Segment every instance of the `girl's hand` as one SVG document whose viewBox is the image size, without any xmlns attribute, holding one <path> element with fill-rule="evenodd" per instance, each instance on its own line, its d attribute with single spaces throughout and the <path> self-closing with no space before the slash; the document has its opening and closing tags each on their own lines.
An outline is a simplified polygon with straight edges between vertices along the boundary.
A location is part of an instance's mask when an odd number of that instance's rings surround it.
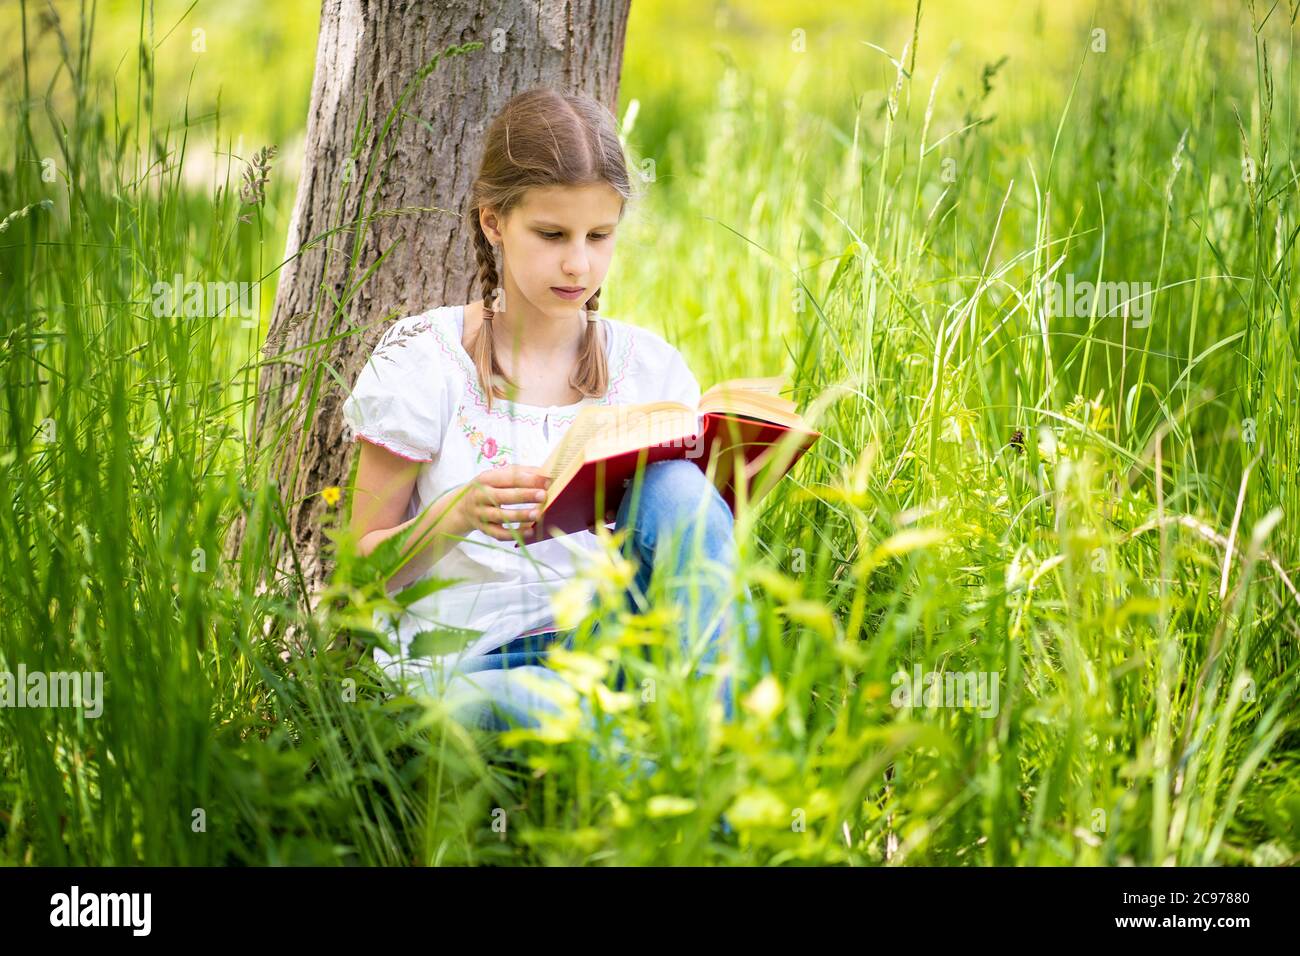
<svg viewBox="0 0 1300 956">
<path fill-rule="evenodd" d="M 507 465 L 482 472 L 469 483 L 469 488 L 453 507 L 462 525 L 470 530 L 480 530 L 496 540 L 515 541 L 515 529 L 522 533 L 528 531 L 534 524 L 550 481 L 538 468 L 529 466 Z M 506 528 L 505 523 L 518 523 L 517 528 Z M 504 507 L 508 505 L 528 505 L 533 507 Z"/>
</svg>

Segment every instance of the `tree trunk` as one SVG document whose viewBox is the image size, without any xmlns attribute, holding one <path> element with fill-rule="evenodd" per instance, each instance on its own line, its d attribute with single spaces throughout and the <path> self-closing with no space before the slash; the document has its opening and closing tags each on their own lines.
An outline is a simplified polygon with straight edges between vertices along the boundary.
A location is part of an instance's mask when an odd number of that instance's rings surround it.
<svg viewBox="0 0 1300 956">
<path fill-rule="evenodd" d="M 474 266 L 470 233 L 462 227 L 464 208 L 489 120 L 512 94 L 537 86 L 588 93 L 615 112 L 629 0 L 464 0 L 456 2 L 381 0 L 323 0 L 318 49 L 300 180 L 264 356 L 280 360 L 261 368 L 253 435 L 259 452 L 252 474 L 277 483 L 291 530 L 288 541 L 277 531 L 270 534 L 268 579 L 287 574 L 310 596 L 327 576 L 322 525 L 328 506 L 318 493 L 326 487 L 346 485 L 351 447 L 342 434 L 341 403 L 389 319 L 443 305 L 472 301 Z M 242 511 L 230 535 L 228 556 L 235 559 L 243 543 L 246 516 Z"/>
</svg>

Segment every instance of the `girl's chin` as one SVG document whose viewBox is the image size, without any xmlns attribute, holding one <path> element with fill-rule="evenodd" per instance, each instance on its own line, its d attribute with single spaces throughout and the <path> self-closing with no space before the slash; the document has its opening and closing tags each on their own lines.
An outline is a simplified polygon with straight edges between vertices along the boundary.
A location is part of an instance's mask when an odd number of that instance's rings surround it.
<svg viewBox="0 0 1300 956">
<path fill-rule="evenodd" d="M 546 297 L 549 301 L 543 310 L 553 315 L 568 316 L 574 312 L 584 308 L 586 299 L 590 296 L 572 300 L 566 300 L 547 290 Z"/>
<path fill-rule="evenodd" d="M 567 300 L 555 294 L 547 287 L 538 297 L 528 299 L 531 305 L 543 314 L 558 318 L 570 318 L 577 312 L 584 310 L 586 301 L 590 298 L 589 294 L 585 295 L 573 300 Z"/>
</svg>

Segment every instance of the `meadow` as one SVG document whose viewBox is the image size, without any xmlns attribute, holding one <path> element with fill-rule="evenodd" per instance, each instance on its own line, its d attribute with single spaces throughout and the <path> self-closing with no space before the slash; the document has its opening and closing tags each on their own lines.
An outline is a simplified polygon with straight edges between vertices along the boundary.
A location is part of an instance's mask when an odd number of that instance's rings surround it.
<svg viewBox="0 0 1300 956">
<path fill-rule="evenodd" d="M 396 694 L 338 640 L 371 641 L 393 549 L 360 558 L 345 533 L 348 487 L 326 488 L 336 568 L 323 595 L 306 595 L 293 576 L 267 581 L 267 533 L 285 526 L 287 504 L 248 434 L 270 307 L 296 186 L 320 5 L 103 4 L 93 25 L 73 3 L 8 5 L 3 15 L 5 135 L 0 136 L 0 448 L 1 671 L 102 673 L 102 708 L 0 705 L 0 861 L 13 865 L 555 864 L 936 865 L 1289 865 L 1300 852 L 1300 725 L 1296 705 L 1300 627 L 1300 330 L 1292 282 L 1297 263 L 1295 4 L 1039 3 L 836 5 L 633 2 L 620 100 L 621 128 L 646 190 L 623 229 L 601 311 L 658 331 L 683 351 L 704 386 L 731 376 L 784 373 L 822 440 L 769 495 L 737 515 L 743 579 L 757 595 L 763 638 L 737 661 L 744 706 L 726 727 L 675 652 L 673 608 L 614 616 L 618 573 L 576 581 L 564 604 L 608 619 L 559 664 L 604 715 L 595 730 L 567 720 L 495 737 L 458 725 L 432 699 Z M 155 282 L 260 280 L 261 317 L 157 315 Z M 619 663 L 656 688 L 651 704 L 601 684 Z M 261 191 L 239 191 L 255 149 L 278 146 Z M 233 561 L 223 543 L 239 515 L 254 532 Z"/>
</svg>

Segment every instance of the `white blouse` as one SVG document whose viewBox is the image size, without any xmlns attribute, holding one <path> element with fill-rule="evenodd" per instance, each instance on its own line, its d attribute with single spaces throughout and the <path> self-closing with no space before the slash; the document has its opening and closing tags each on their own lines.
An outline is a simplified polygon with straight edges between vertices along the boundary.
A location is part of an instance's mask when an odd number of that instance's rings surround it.
<svg viewBox="0 0 1300 956">
<path fill-rule="evenodd" d="M 471 358 L 461 344 L 465 306 L 443 306 L 395 321 L 379 340 L 342 408 L 352 439 L 369 441 L 405 458 L 422 463 L 403 520 L 409 520 L 449 490 L 468 482 L 484 471 L 508 464 L 541 466 L 581 409 L 589 404 L 616 405 L 674 399 L 694 408 L 700 397 L 700 386 L 678 350 L 652 331 L 604 316 L 609 384 L 606 395 L 563 406 L 536 406 L 495 398 L 490 413 Z M 376 613 L 376 627 L 390 634 L 402 653 L 397 658 L 376 647 L 375 662 L 394 676 L 453 665 L 463 656 L 484 654 L 524 633 L 554 626 L 550 597 L 601 547 L 596 534 L 584 531 L 519 548 L 474 529 L 445 553 L 421 578 L 464 579 L 415 601 L 396 619 L 383 612 Z M 407 658 L 411 642 L 417 633 L 451 627 L 475 630 L 463 650 L 437 657 Z"/>
</svg>

